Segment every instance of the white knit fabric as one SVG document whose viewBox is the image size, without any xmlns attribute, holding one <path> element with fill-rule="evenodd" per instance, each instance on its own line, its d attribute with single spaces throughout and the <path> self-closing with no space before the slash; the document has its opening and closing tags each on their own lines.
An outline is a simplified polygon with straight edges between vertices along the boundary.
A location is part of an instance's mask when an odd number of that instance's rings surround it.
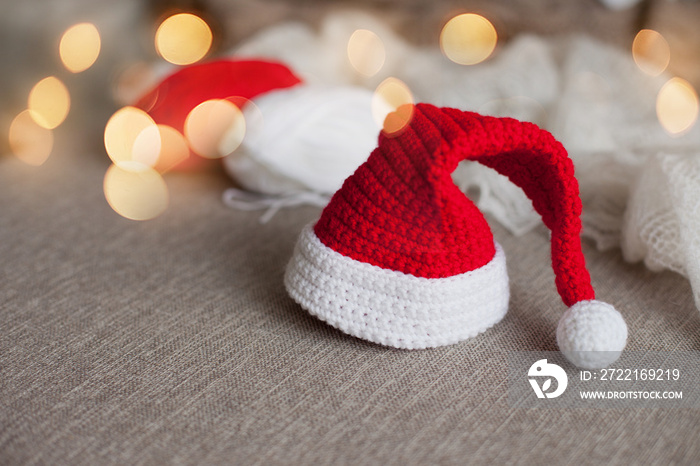
<svg viewBox="0 0 700 466">
<path fill-rule="evenodd" d="M 292 298 L 313 315 L 348 334 L 383 345 L 408 349 L 418 349 L 452 344 L 472 337 L 499 322 L 506 315 L 509 299 L 509 286 L 504 252 L 496 242 L 496 255 L 488 264 L 476 270 L 448 278 L 432 279 L 418 277 L 360 262 L 342 255 L 323 244 L 315 234 L 312 225 L 307 225 L 301 234 L 285 274 L 285 285 Z"/>
<path fill-rule="evenodd" d="M 650 158 L 633 188 L 631 197 L 624 219 L 623 238 L 622 245 L 625 258 L 630 261 L 642 260 L 652 270 L 670 269 L 688 277 L 692 286 L 696 307 L 700 308 L 700 159 L 697 153 L 689 152 L 662 153 Z"/>
</svg>

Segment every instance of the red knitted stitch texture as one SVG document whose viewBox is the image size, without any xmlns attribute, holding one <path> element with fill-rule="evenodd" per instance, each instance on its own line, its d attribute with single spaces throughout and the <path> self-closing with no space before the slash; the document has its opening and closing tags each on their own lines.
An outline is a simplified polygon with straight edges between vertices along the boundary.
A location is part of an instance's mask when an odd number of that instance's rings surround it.
<svg viewBox="0 0 700 466">
<path fill-rule="evenodd" d="M 480 211 L 453 183 L 451 174 L 461 160 L 475 160 L 498 171 L 524 190 L 552 233 L 551 247 L 556 286 L 565 304 L 569 307 L 578 301 L 595 298 L 580 244 L 581 206 L 573 165 L 564 148 L 552 135 L 533 124 L 506 118 L 489 117 L 449 108 L 438 108 L 429 104 L 417 104 L 412 119 L 397 137 L 380 134 L 378 147 L 334 195 L 314 228 L 316 235 L 327 246 L 344 255 L 359 261 L 419 277 L 443 278 L 468 272 L 487 264 L 495 255 L 494 241 L 490 228 Z"/>
</svg>

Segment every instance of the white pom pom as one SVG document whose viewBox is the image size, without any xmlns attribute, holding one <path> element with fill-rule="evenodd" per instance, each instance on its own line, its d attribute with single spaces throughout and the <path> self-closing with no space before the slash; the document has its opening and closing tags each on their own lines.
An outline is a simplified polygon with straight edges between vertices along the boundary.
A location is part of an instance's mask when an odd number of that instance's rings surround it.
<svg viewBox="0 0 700 466">
<path fill-rule="evenodd" d="M 593 300 L 577 302 L 567 310 L 559 322 L 557 329 L 557 342 L 560 350 L 569 361 L 579 367 L 589 369 L 597 369 L 607 367 L 618 359 L 626 344 L 627 336 L 627 326 L 621 314 L 612 306 L 604 302 Z"/>
</svg>

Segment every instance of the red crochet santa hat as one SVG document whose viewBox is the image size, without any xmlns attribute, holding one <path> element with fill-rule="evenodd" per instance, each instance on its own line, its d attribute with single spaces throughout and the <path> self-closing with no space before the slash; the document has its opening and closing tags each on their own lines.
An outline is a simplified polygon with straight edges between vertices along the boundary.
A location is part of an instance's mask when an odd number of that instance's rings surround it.
<svg viewBox="0 0 700 466">
<path fill-rule="evenodd" d="M 380 135 L 378 147 L 335 194 L 317 222 L 304 228 L 286 272 L 285 285 L 290 295 L 310 313 L 350 335 L 397 348 L 418 349 L 452 344 L 473 337 L 503 319 L 509 304 L 509 287 L 504 253 L 479 209 L 452 183 L 451 174 L 461 160 L 475 160 L 507 176 L 528 195 L 551 233 L 551 254 L 556 286 L 563 301 L 569 308 L 559 322 L 556 334 L 560 350 L 575 365 L 586 368 L 602 368 L 617 360 L 627 341 L 627 327 L 621 315 L 610 305 L 596 300 L 582 253 L 579 234 L 581 205 L 573 165 L 562 145 L 547 132 L 532 124 L 505 118 L 495 118 L 427 104 L 417 104 L 410 124 L 397 136 Z"/>
</svg>

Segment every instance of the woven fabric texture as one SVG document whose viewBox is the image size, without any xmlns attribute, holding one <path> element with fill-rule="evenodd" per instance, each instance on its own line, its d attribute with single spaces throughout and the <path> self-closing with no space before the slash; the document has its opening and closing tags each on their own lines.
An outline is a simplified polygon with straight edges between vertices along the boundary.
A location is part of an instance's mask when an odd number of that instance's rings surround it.
<svg viewBox="0 0 700 466">
<path fill-rule="evenodd" d="M 549 235 L 543 227 L 517 238 L 494 225 L 493 232 L 506 253 L 511 284 L 511 308 L 501 323 L 478 337 L 456 345 L 417 352 L 390 349 L 347 336 L 306 313 L 287 294 L 283 286 L 284 267 L 304 226 L 319 216 L 320 208 L 303 208 L 280 212 L 266 226 L 259 225 L 257 213 L 231 211 L 219 199 L 229 182 L 222 174 L 170 175 L 167 180 L 172 198 L 167 212 L 153 221 L 138 223 L 118 217 L 103 198 L 104 156 L 70 156 L 70 150 L 58 150 L 41 168 L 27 167 L 8 156 L 0 159 L 0 464 L 44 465 L 363 464 L 407 465 L 523 463 L 698 464 L 700 445 L 696 440 L 699 409 L 527 409 L 510 406 L 506 398 L 507 356 L 510 351 L 557 350 L 553 329 L 561 313 L 549 264 Z M 697 351 L 700 323 L 687 280 L 671 272 L 653 273 L 640 264 L 626 265 L 618 252 L 601 253 L 588 243 L 583 246 L 598 295 L 625 313 L 631 333 L 628 350 Z"/>
</svg>

